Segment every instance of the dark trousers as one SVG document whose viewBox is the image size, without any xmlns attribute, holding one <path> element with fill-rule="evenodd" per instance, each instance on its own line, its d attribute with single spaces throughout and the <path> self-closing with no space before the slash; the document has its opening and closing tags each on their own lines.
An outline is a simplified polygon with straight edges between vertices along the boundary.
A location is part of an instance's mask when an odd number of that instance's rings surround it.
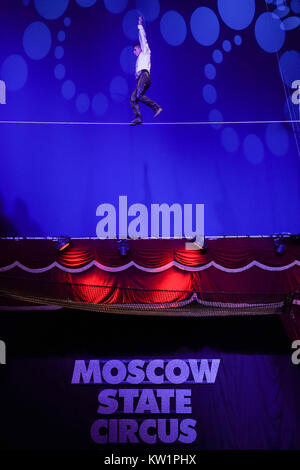
<svg viewBox="0 0 300 470">
<path fill-rule="evenodd" d="M 159 109 L 159 105 L 146 96 L 145 97 L 145 93 L 151 85 L 150 73 L 146 71 L 142 71 L 137 81 L 137 85 L 131 96 L 130 101 L 131 106 L 136 117 L 141 117 L 140 107 L 139 106 L 139 101 L 149 106 L 155 113 Z"/>
</svg>

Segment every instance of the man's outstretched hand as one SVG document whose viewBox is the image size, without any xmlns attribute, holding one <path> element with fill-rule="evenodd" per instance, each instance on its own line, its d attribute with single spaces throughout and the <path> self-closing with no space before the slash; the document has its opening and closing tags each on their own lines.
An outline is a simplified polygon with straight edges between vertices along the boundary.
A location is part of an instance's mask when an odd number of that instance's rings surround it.
<svg viewBox="0 0 300 470">
<path fill-rule="evenodd" d="M 139 16 L 138 22 L 139 26 L 140 24 L 141 26 L 143 21 L 141 16 Z"/>
</svg>

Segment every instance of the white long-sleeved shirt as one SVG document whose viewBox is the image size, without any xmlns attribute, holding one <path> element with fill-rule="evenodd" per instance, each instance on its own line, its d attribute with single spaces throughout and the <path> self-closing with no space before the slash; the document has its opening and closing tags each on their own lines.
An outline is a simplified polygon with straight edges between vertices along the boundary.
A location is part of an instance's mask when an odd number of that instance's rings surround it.
<svg viewBox="0 0 300 470">
<path fill-rule="evenodd" d="M 139 74 L 140 71 L 145 69 L 149 71 L 150 74 L 151 64 L 151 51 L 148 43 L 147 40 L 145 31 L 142 25 L 138 25 L 139 33 L 139 40 L 141 47 L 141 51 L 137 59 L 136 64 L 136 78 L 138 78 Z"/>
</svg>

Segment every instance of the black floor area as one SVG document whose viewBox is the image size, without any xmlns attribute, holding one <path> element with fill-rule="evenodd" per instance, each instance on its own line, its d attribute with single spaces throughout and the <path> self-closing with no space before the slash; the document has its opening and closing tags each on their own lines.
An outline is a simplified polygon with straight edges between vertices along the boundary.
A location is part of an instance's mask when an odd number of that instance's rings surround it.
<svg viewBox="0 0 300 470">
<path fill-rule="evenodd" d="M 202 347 L 207 346 L 215 349 L 229 352 L 275 354 L 290 351 L 291 345 L 278 315 L 241 317 L 184 318 L 128 316 L 62 309 L 51 311 L 42 311 L 0 312 L 0 338 L 6 342 L 8 355 L 12 357 L 32 355 L 36 356 L 59 355 L 86 352 L 113 356 L 139 354 L 145 355 L 154 353 L 169 354 L 182 349 L 197 350 Z"/>
</svg>

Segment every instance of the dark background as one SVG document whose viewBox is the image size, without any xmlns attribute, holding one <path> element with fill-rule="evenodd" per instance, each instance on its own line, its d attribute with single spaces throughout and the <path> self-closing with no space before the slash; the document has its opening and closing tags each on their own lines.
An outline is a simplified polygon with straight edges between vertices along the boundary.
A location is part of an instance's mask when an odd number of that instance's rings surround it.
<svg viewBox="0 0 300 470">
<path fill-rule="evenodd" d="M 142 444 L 101 446 L 92 442 L 89 432 L 92 423 L 101 416 L 97 414 L 97 392 L 102 388 L 113 388 L 106 385 L 71 385 L 71 381 L 75 359 L 184 358 L 220 358 L 221 362 L 215 384 L 181 385 L 192 390 L 192 415 L 186 416 L 197 420 L 197 438 L 194 444 L 183 446 L 185 451 L 192 450 L 299 449 L 300 415 L 298 395 L 300 388 L 299 367 L 291 363 L 291 346 L 278 316 L 261 317 L 185 318 L 134 317 L 65 310 L 49 312 L 8 312 L 1 315 L 1 337 L 7 342 L 7 366 L 1 366 L 1 447 L 5 449 L 48 450 L 87 450 L 128 452 L 145 449 L 152 452 L 156 449 L 167 452 L 177 450 L 179 444 L 147 446 Z M 141 419 L 162 417 L 145 413 Z M 130 418 L 136 419 L 142 417 L 133 414 Z M 163 417 L 178 417 L 174 414 Z"/>
</svg>

